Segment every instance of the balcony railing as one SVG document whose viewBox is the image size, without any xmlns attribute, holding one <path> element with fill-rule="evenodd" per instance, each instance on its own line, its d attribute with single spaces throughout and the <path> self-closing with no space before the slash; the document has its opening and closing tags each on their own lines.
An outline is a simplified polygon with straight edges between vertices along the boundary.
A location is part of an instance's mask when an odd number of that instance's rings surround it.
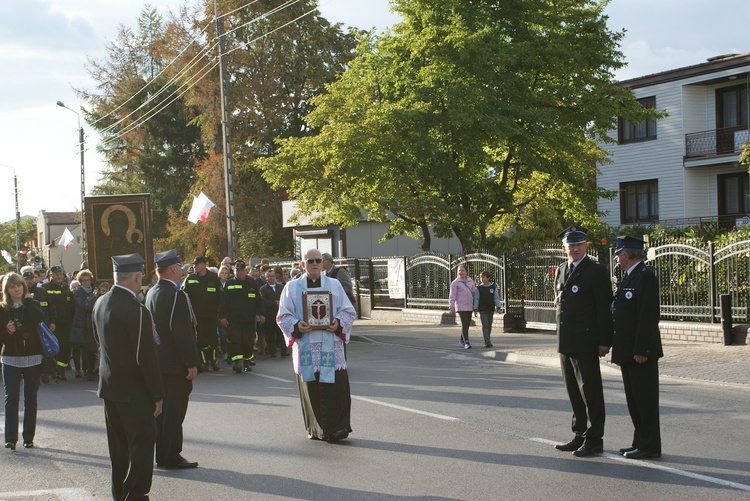
<svg viewBox="0 0 750 501">
<path fill-rule="evenodd" d="M 713 157 L 719 155 L 741 153 L 743 143 L 750 140 L 750 132 L 747 127 L 741 128 L 733 127 L 686 134 L 685 139 L 685 158 Z"/>
</svg>

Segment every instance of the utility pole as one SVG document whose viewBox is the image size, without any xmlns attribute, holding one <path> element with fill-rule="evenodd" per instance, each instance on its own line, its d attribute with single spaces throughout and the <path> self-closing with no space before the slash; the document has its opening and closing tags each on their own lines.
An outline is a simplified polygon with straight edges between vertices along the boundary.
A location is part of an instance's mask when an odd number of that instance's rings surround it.
<svg viewBox="0 0 750 501">
<path fill-rule="evenodd" d="M 68 107 L 61 101 L 57 101 L 57 105 L 66 109 L 76 114 L 78 119 L 79 142 L 80 154 L 80 176 L 81 180 L 80 193 L 80 199 L 81 237 L 81 253 L 83 261 L 87 261 L 86 236 L 85 225 L 85 211 L 84 207 L 85 199 L 85 169 L 84 158 L 85 144 L 84 131 L 81 122 L 79 113 Z"/>
<path fill-rule="evenodd" d="M 219 62 L 221 106 L 224 162 L 227 236 L 228 244 L 227 254 L 234 262 L 238 257 L 238 241 L 236 225 L 237 221 L 234 185 L 234 172 L 232 163 L 231 146 L 230 112 L 228 102 L 228 87 L 226 73 L 224 26 L 224 16 L 219 16 L 217 0 L 214 0 L 217 37 L 218 37 L 220 58 Z"/>
<path fill-rule="evenodd" d="M 15 167 L 10 165 L 0 164 L 0 166 L 9 168 L 13 170 L 14 186 L 15 207 L 16 215 L 15 250 L 16 272 L 20 274 L 20 216 L 18 198 L 18 194 L 17 177 Z"/>
</svg>

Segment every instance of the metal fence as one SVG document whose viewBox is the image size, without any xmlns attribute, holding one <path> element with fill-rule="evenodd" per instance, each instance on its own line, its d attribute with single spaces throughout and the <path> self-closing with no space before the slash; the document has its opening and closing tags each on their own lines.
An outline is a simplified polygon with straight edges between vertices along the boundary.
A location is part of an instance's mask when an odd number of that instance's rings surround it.
<svg viewBox="0 0 750 501">
<path fill-rule="evenodd" d="M 335 258 L 335 264 L 347 269 L 352 278 L 358 310 L 361 316 L 368 317 L 373 309 L 413 308 L 447 310 L 450 283 L 457 275 L 457 267 L 463 264 L 477 283 L 482 270 L 488 270 L 498 285 L 503 312 L 513 316 L 517 325 L 549 324 L 555 322 L 554 291 L 554 271 L 567 257 L 558 242 L 499 256 L 481 252 L 459 255 L 451 254 L 421 253 L 410 257 L 401 256 L 366 258 Z M 726 294 L 731 297 L 733 323 L 750 323 L 750 240 L 734 242 L 715 250 L 713 242 L 703 242 L 699 239 L 675 239 L 650 242 L 647 264 L 652 267 L 659 280 L 662 319 L 698 322 L 718 322 L 720 318 L 719 297 Z M 610 255 L 599 255 L 595 247 L 589 247 L 589 256 L 607 266 L 611 273 L 614 291 L 621 275 L 610 248 Z M 403 297 L 392 297 L 389 288 L 389 267 L 403 267 L 404 279 Z"/>
</svg>

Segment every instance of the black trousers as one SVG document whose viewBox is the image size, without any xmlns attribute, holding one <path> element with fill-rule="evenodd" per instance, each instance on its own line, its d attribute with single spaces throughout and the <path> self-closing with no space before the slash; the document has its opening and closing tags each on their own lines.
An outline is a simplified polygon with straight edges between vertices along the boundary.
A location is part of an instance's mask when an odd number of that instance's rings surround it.
<svg viewBox="0 0 750 501">
<path fill-rule="evenodd" d="M 595 443 L 602 443 L 605 420 L 605 408 L 602 383 L 598 353 L 581 353 L 577 354 L 560 354 L 560 359 L 563 378 L 573 411 L 572 424 L 572 431 L 578 436 L 584 437 L 588 441 Z"/>
<path fill-rule="evenodd" d="M 196 318 L 197 328 L 196 326 L 197 342 L 197 347 L 199 351 L 210 347 L 214 348 L 218 346 L 217 322 L 217 318 Z"/>
<path fill-rule="evenodd" d="M 62 368 L 63 371 L 68 368 L 71 359 L 70 332 L 71 326 L 64 324 L 56 324 L 54 333 L 56 338 L 58 339 L 60 350 L 56 358 L 57 360 L 57 366 Z M 80 361 L 76 369 L 80 370 Z"/>
<path fill-rule="evenodd" d="M 266 319 L 265 327 L 266 345 L 268 353 L 271 355 L 275 355 L 277 351 L 277 345 L 281 354 L 285 355 L 287 351 L 283 334 L 275 319 L 270 317 Z"/>
<path fill-rule="evenodd" d="M 256 332 L 255 327 L 255 321 L 247 322 L 232 321 L 231 318 L 228 328 L 229 348 L 231 359 L 234 361 L 251 360 L 254 356 L 254 352 L 255 336 Z"/>
<path fill-rule="evenodd" d="M 112 467 L 112 495 L 114 500 L 147 500 L 152 482 L 154 449 L 156 438 L 156 424 L 154 416 L 154 402 L 116 402 L 105 400 L 105 415 L 107 436 Z"/>
<path fill-rule="evenodd" d="M 189 396 L 192 390 L 192 381 L 186 380 L 184 375 L 172 374 L 162 374 L 165 395 L 163 401 L 162 414 L 156 418 L 157 435 L 156 448 L 156 459 L 157 465 L 167 465 L 171 463 L 179 462 L 179 457 L 182 451 L 183 437 L 183 431 L 182 427 L 188 406 Z"/>
<path fill-rule="evenodd" d="M 654 358 L 642 364 L 638 364 L 632 361 L 621 364 L 621 369 L 628 409 L 635 429 L 632 446 L 644 451 L 661 453 L 661 443 L 659 419 L 659 394 L 658 359 Z"/>
</svg>

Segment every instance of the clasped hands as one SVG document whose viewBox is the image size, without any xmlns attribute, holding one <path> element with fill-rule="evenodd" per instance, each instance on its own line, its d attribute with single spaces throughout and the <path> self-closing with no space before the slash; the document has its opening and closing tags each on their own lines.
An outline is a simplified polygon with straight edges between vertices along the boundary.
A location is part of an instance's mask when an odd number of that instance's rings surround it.
<svg viewBox="0 0 750 501">
<path fill-rule="evenodd" d="M 314 330 L 321 330 L 319 329 L 313 329 L 308 323 L 303 321 L 299 321 L 296 325 L 297 328 L 294 334 L 294 337 L 299 338 L 303 335 Z M 336 332 L 339 328 L 339 323 L 338 319 L 334 318 L 330 324 L 325 330 L 332 332 Z M 299 332 L 299 335 L 296 333 Z"/>
</svg>

